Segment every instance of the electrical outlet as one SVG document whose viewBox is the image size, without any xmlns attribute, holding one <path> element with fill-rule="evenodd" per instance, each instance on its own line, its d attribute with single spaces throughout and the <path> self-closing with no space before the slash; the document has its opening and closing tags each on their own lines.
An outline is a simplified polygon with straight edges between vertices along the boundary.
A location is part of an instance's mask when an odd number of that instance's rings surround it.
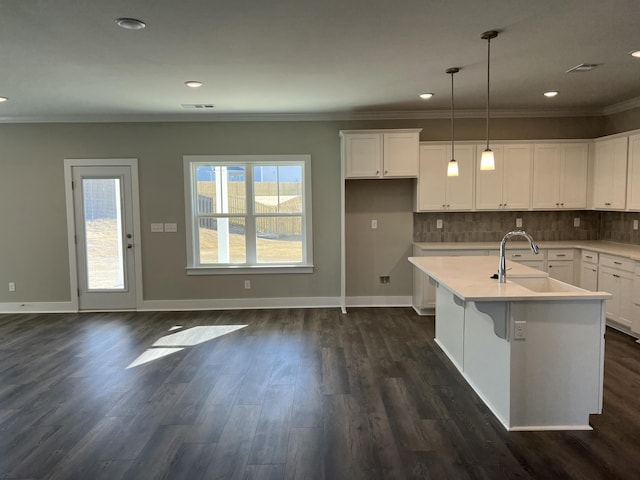
<svg viewBox="0 0 640 480">
<path fill-rule="evenodd" d="M 10 292 L 15 292 L 16 290 L 16 286 L 15 282 L 9 282 L 8 287 L 8 288 Z"/>
<path fill-rule="evenodd" d="M 372 221 L 371 219 L 371 229 L 377 229 L 378 225 L 377 220 L 373 219 Z"/>
<path fill-rule="evenodd" d="M 522 218 L 516 218 L 516 226 L 517 228 L 521 228 L 522 226 Z"/>
<path fill-rule="evenodd" d="M 637 219 L 633 220 L 633 230 L 638 230 L 639 225 L 637 224 L 639 223 Z"/>
<path fill-rule="evenodd" d="M 441 219 L 437 219 L 436 224 L 436 228 L 438 229 L 442 229 L 443 227 L 443 220 Z"/>
<path fill-rule="evenodd" d="M 514 335 L 514 339 L 518 340 L 522 340 L 526 339 L 526 321 L 516 321 L 514 322 L 515 330 Z"/>
<path fill-rule="evenodd" d="M 576 217 L 575 219 L 574 217 L 574 227 L 580 227 L 580 218 Z"/>
<path fill-rule="evenodd" d="M 249 280 L 244 280 L 244 289 L 250 289 L 251 287 L 251 281 Z"/>
</svg>

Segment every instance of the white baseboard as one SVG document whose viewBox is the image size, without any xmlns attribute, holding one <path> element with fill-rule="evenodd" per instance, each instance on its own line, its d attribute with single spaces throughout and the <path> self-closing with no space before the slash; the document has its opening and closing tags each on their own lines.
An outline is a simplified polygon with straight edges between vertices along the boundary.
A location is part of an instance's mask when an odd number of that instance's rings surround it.
<svg viewBox="0 0 640 480">
<path fill-rule="evenodd" d="M 77 306 L 72 302 L 16 302 L 14 303 L 0 303 L 0 314 L 29 313 L 77 313 Z"/>
<path fill-rule="evenodd" d="M 283 297 L 281 298 L 257 298 L 215 299 L 171 300 L 144 300 L 137 310 L 140 311 L 178 311 L 201 310 L 220 310 L 253 309 L 298 308 L 336 308 L 340 307 L 340 297 Z"/>
<path fill-rule="evenodd" d="M 352 296 L 350 297 L 346 297 L 346 307 L 408 307 L 412 306 L 412 296 Z"/>
</svg>

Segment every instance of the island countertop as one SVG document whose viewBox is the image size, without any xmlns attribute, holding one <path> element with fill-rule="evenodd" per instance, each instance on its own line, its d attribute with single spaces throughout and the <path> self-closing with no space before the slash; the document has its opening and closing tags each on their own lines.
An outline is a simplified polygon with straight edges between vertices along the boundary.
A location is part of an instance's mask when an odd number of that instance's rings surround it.
<svg viewBox="0 0 640 480">
<path fill-rule="evenodd" d="M 502 301 L 569 300 L 586 299 L 601 300 L 610 298 L 611 294 L 604 292 L 592 292 L 566 284 L 566 291 L 536 291 L 525 287 L 511 280 L 525 277 L 532 278 L 546 278 L 549 274 L 519 263 L 507 261 L 507 282 L 502 284 L 496 279 L 489 278 L 497 272 L 498 262 L 496 257 L 486 256 L 444 257 L 409 257 L 409 261 L 429 277 L 444 285 L 463 301 Z"/>
</svg>

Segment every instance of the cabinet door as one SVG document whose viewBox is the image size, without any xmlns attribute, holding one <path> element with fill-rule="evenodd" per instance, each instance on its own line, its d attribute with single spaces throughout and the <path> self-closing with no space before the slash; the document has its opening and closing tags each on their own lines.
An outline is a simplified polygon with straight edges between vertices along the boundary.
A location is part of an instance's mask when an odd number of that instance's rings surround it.
<svg viewBox="0 0 640 480">
<path fill-rule="evenodd" d="M 587 205 L 587 183 L 588 161 L 588 144 L 567 144 L 562 146 L 562 158 L 560 175 L 559 194 L 560 203 L 562 208 L 577 209 L 584 209 Z"/>
<path fill-rule="evenodd" d="M 345 134 L 343 138 L 343 143 L 345 163 L 345 178 L 376 178 L 381 176 L 382 158 L 382 135 L 379 133 L 359 133 L 357 134 Z"/>
<path fill-rule="evenodd" d="M 515 145 L 504 145 L 503 172 L 503 207 L 507 209 L 518 210 L 526 210 L 530 208 L 531 204 L 530 192 L 531 176 L 531 168 L 532 146 L 529 144 L 519 144 Z"/>
<path fill-rule="evenodd" d="M 574 282 L 574 265 L 573 261 L 549 261 L 548 264 L 548 272 L 550 277 L 561 281 L 566 283 L 573 284 Z"/>
<path fill-rule="evenodd" d="M 607 318 L 617 319 L 619 314 L 620 292 L 619 283 L 614 275 L 615 271 L 606 267 L 599 267 L 598 280 L 598 290 L 612 294 L 612 298 L 606 300 L 606 314 Z"/>
<path fill-rule="evenodd" d="M 624 209 L 626 204 L 627 138 L 623 138 L 603 141 L 595 144 L 594 180 L 593 191 L 593 204 L 595 209 Z"/>
<path fill-rule="evenodd" d="M 535 209 L 556 209 L 560 207 L 558 198 L 559 188 L 561 157 L 561 145 L 554 145 L 540 144 L 534 146 L 533 169 L 532 194 L 532 207 Z"/>
<path fill-rule="evenodd" d="M 495 159 L 496 169 L 489 171 L 480 171 L 480 160 L 482 152 L 486 146 L 478 145 L 475 152 L 476 162 L 475 169 L 477 173 L 475 183 L 476 187 L 475 202 L 477 210 L 498 210 L 503 208 L 503 196 L 502 192 L 503 172 L 503 155 L 504 151 L 502 145 L 498 145 L 492 146 Z"/>
<path fill-rule="evenodd" d="M 629 137 L 629 146 L 628 159 L 629 163 L 628 168 L 627 199 L 627 209 L 632 210 L 640 210 L 640 134 Z"/>
<path fill-rule="evenodd" d="M 444 210 L 446 203 L 446 171 L 448 162 L 446 145 L 420 145 L 419 176 L 417 182 L 417 193 L 416 197 L 417 203 L 417 211 L 423 211 Z"/>
<path fill-rule="evenodd" d="M 598 291 L 598 270 L 596 265 L 590 264 L 583 264 L 582 266 L 580 278 L 580 287 L 587 290 L 592 291 Z"/>
<path fill-rule="evenodd" d="M 621 273 L 619 280 L 620 288 L 620 303 L 618 321 L 627 327 L 631 327 L 634 312 L 633 303 L 633 276 L 625 272 L 626 273 Z"/>
<path fill-rule="evenodd" d="M 415 132 L 399 132 L 395 133 L 383 133 L 383 175 L 387 177 L 418 177 L 419 149 L 419 134 Z"/>
<path fill-rule="evenodd" d="M 470 211 L 473 207 L 474 189 L 474 161 L 475 147 L 472 145 L 455 146 L 455 158 L 458 164 L 459 174 L 457 177 L 447 177 L 445 171 L 446 187 L 446 204 L 448 210 Z M 451 147 L 447 146 L 447 164 L 451 157 Z"/>
</svg>

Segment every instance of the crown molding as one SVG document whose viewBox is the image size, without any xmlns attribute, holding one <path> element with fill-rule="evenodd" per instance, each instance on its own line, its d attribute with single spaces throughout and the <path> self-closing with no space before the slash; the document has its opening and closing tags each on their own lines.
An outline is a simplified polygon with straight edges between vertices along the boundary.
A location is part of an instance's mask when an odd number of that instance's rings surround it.
<svg viewBox="0 0 640 480">
<path fill-rule="evenodd" d="M 603 111 L 604 115 L 610 115 L 624 112 L 625 111 L 640 107 L 640 97 L 636 97 L 636 98 L 624 101 L 604 108 Z"/>
<path fill-rule="evenodd" d="M 184 122 L 287 122 L 389 120 L 417 120 L 450 119 L 450 110 L 394 111 L 360 112 L 332 112 L 284 113 L 203 113 L 178 114 L 136 115 L 85 115 L 63 116 L 44 116 L 0 117 L 0 124 L 41 123 L 153 123 Z M 583 109 L 549 110 L 507 109 L 491 111 L 491 118 L 527 118 L 580 117 L 601 116 L 620 112 L 640 105 L 640 99 L 621 103 L 603 110 Z M 487 110 L 456 110 L 456 118 L 485 118 Z"/>
</svg>

